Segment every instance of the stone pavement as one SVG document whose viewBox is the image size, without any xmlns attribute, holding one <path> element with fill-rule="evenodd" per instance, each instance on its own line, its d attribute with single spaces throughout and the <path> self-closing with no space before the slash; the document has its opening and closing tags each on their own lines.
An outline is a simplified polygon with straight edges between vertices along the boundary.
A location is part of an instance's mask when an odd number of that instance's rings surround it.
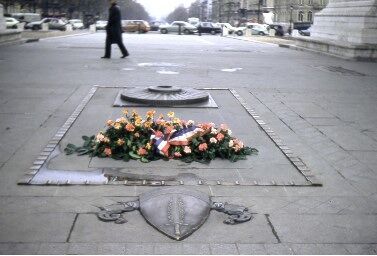
<svg viewBox="0 0 377 256">
<path fill-rule="evenodd" d="M 376 63 L 351 62 L 335 58 L 281 48 L 274 45 L 249 42 L 214 36 L 188 36 L 149 34 L 124 34 L 125 42 L 131 53 L 129 58 L 122 60 L 116 46 L 111 60 L 98 59 L 103 55 L 104 33 L 51 39 L 35 43 L 0 48 L 0 209 L 0 253 L 5 254 L 243 254 L 377 254 L 377 86 Z M 205 224 L 191 236 L 178 243 L 164 236 L 146 223 L 138 212 L 127 213 L 128 223 L 123 225 L 99 222 L 94 214 L 98 210 L 97 206 L 135 199 L 141 192 L 150 191 L 150 187 L 134 186 L 18 186 L 17 181 L 23 176 L 40 152 L 64 123 L 93 85 L 124 86 L 177 85 L 175 86 L 234 88 L 263 119 L 300 157 L 323 183 L 322 187 L 307 186 L 297 187 L 251 186 L 189 186 L 207 192 L 216 199 L 247 205 L 255 216 L 251 222 L 235 226 L 223 226 L 223 214 L 213 212 Z M 234 130 L 241 130 L 243 119 L 238 119 L 235 111 Z M 249 135 L 252 141 L 254 127 L 250 127 Z M 235 107 L 230 106 L 229 111 L 233 113 Z M 106 95 L 97 94 L 98 99 Z M 97 120 L 99 126 L 104 120 Z"/>
</svg>

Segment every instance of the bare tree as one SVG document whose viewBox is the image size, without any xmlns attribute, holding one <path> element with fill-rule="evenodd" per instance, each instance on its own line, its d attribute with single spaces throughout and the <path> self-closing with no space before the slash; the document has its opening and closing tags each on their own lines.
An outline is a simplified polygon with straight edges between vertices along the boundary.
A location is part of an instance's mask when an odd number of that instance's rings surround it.
<svg viewBox="0 0 377 256">
<path fill-rule="evenodd" d="M 140 4 L 133 0 L 122 0 L 118 2 L 122 12 L 122 19 L 131 19 L 136 20 L 134 19 L 141 20 L 150 20 L 150 17 L 148 13 L 141 4 Z"/>
<path fill-rule="evenodd" d="M 189 17 L 189 15 L 187 10 L 183 5 L 178 7 L 166 17 L 166 19 L 168 22 L 177 21 L 186 21 Z"/>
<path fill-rule="evenodd" d="M 191 4 L 188 11 L 189 15 L 189 17 L 193 17 L 200 18 L 201 12 L 201 4 L 199 0 L 197 0 Z"/>
</svg>

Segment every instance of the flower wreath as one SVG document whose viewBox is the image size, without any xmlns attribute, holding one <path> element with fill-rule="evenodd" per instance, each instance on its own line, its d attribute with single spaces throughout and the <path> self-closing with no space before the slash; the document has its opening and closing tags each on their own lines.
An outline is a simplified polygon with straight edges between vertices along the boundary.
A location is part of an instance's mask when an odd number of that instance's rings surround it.
<svg viewBox="0 0 377 256">
<path fill-rule="evenodd" d="M 72 144 L 68 144 L 64 150 L 67 155 L 75 153 L 79 155 L 89 154 L 90 156 L 105 157 L 110 157 L 114 159 L 128 161 L 132 159 L 148 162 L 160 159 L 179 159 L 185 162 L 190 162 L 194 161 L 203 162 L 208 162 L 218 157 L 224 159 L 228 159 L 233 162 L 242 159 L 246 159 L 246 156 L 258 152 L 257 149 L 245 146 L 242 141 L 232 136 L 231 130 L 225 124 L 221 124 L 218 128 L 214 123 L 200 123 L 196 124 L 193 120 L 184 121 L 175 116 L 174 112 L 167 113 L 167 119 L 161 114 L 156 118 L 156 111 L 152 110 L 148 111 L 144 119 L 134 110 L 130 113 L 126 108 L 123 112 L 123 116 L 115 120 L 107 120 L 107 131 L 100 131 L 97 135 L 89 136 L 83 136 L 84 143 L 80 148 Z"/>
</svg>

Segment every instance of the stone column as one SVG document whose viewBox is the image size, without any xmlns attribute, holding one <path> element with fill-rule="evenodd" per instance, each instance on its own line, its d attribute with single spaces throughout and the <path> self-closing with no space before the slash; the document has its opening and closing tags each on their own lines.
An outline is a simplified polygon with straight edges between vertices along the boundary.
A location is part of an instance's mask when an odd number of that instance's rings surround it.
<svg viewBox="0 0 377 256">
<path fill-rule="evenodd" d="M 4 5 L 0 4 L 0 45 L 9 44 L 13 44 L 21 41 L 21 32 L 12 30 L 6 30 L 6 25 L 5 20 L 3 14 L 3 6 Z"/>
<path fill-rule="evenodd" d="M 305 38 L 297 39 L 297 46 L 312 49 L 330 54 L 348 58 L 364 60 L 377 60 L 377 0 L 330 0 L 328 5 L 321 11 L 315 14 L 313 26 L 311 28 L 311 38 Z"/>
<path fill-rule="evenodd" d="M 0 32 L 5 31 L 6 27 L 5 20 L 3 14 L 4 13 L 3 9 L 3 5 L 1 3 L 0 5 Z"/>
</svg>

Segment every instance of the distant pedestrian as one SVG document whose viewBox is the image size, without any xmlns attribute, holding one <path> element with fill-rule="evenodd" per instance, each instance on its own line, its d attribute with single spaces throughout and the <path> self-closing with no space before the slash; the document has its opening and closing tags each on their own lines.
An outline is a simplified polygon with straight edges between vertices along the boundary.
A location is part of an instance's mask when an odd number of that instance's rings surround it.
<svg viewBox="0 0 377 256">
<path fill-rule="evenodd" d="M 111 58 L 111 45 L 114 44 L 118 44 L 119 47 L 122 53 L 122 58 L 129 56 L 129 54 L 123 43 L 122 36 L 121 18 L 121 14 L 119 6 L 117 4 L 117 0 L 109 0 L 111 6 L 109 10 L 109 14 L 108 23 L 106 29 L 106 39 L 105 54 L 102 58 Z"/>
</svg>

